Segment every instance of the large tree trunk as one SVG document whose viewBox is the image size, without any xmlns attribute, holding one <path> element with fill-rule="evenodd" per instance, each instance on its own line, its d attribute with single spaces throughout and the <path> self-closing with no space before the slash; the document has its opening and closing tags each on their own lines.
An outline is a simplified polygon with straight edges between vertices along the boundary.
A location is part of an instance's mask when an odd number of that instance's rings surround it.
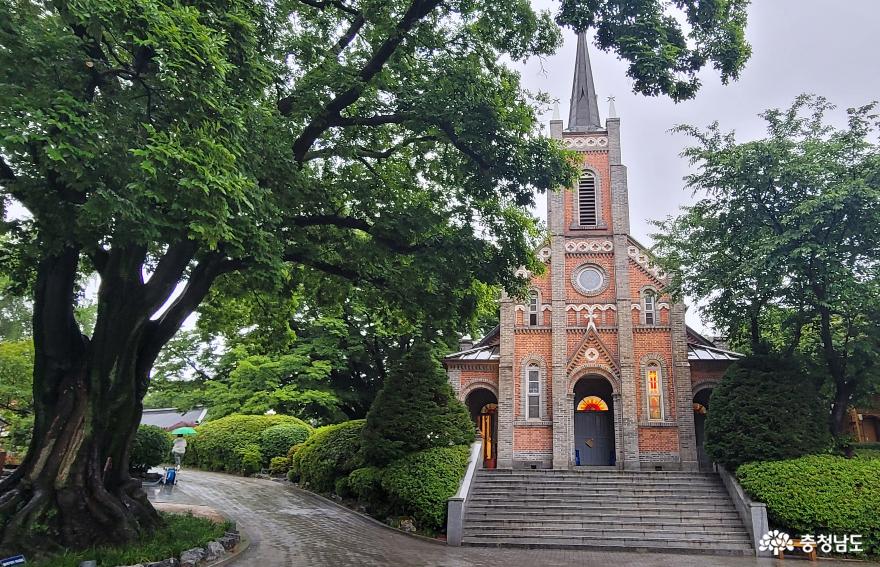
<svg viewBox="0 0 880 567">
<path fill-rule="evenodd" d="M 44 260 L 39 267 L 34 307 L 34 335 L 35 353 L 34 386 L 35 423 L 32 443 L 21 467 L 0 486 L 0 552 L 10 553 L 66 547 L 79 548 L 108 543 L 121 544 L 157 527 L 161 521 L 137 481 L 128 475 L 129 447 L 139 423 L 154 348 L 147 349 L 151 354 L 143 355 L 146 330 L 150 319 L 139 298 L 141 261 L 135 252 L 130 266 L 112 265 L 102 274 L 97 325 L 91 341 L 81 334 L 73 315 L 74 293 L 79 251 L 69 247 L 57 255 Z"/>
</svg>

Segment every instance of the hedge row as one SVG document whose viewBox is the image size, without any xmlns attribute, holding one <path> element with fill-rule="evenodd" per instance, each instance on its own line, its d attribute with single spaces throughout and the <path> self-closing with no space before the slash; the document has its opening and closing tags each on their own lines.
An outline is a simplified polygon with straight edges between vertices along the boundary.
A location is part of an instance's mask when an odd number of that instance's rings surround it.
<svg viewBox="0 0 880 567">
<path fill-rule="evenodd" d="M 277 415 L 244 415 L 234 414 L 217 420 L 207 422 L 197 428 L 198 435 L 189 438 L 186 456 L 186 463 L 208 470 L 250 474 L 268 466 L 274 457 L 285 456 L 290 446 L 300 442 L 309 436 L 312 430 L 311 426 L 299 419 L 291 416 Z"/>
<path fill-rule="evenodd" d="M 172 438 L 170 434 L 162 428 L 151 425 L 140 425 L 137 431 L 132 446 L 129 461 L 129 470 L 136 474 L 145 473 L 151 468 L 171 459 Z"/>
<path fill-rule="evenodd" d="M 318 428 L 302 446 L 293 451 L 289 478 L 300 483 L 303 487 L 323 493 L 334 493 L 342 498 L 354 498 L 375 516 L 383 519 L 389 516 L 413 516 L 420 531 L 441 532 L 445 528 L 447 501 L 456 491 L 467 465 L 469 450 L 467 446 L 457 446 L 433 448 L 407 455 L 392 462 L 385 469 L 372 466 L 363 467 L 358 455 L 361 444 L 364 419 Z"/>
<path fill-rule="evenodd" d="M 737 475 L 744 489 L 757 500 L 766 503 L 771 524 L 797 535 L 808 534 L 814 535 L 831 533 L 839 535 L 862 534 L 865 552 L 870 555 L 880 555 L 880 459 L 859 458 L 851 459 L 827 455 L 816 455 L 782 461 L 749 463 L 739 467 Z"/>
<path fill-rule="evenodd" d="M 320 492 L 333 492 L 337 479 L 345 477 L 359 465 L 358 456 L 361 445 L 361 435 L 365 420 L 353 420 L 347 422 L 318 428 L 313 433 L 292 456 L 289 477 L 307 488 Z"/>
</svg>

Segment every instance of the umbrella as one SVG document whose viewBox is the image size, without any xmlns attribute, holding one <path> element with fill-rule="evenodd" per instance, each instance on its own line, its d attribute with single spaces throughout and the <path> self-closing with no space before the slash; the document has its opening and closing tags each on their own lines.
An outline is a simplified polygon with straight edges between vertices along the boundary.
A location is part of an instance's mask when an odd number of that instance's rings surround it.
<svg viewBox="0 0 880 567">
<path fill-rule="evenodd" d="M 171 431 L 171 435 L 196 435 L 197 431 L 191 427 L 180 427 Z"/>
</svg>

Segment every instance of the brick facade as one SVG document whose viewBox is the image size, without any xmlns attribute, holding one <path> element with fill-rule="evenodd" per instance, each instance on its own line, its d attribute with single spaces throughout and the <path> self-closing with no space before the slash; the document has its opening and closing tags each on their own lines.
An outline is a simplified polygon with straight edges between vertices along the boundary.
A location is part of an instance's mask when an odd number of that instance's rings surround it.
<svg viewBox="0 0 880 567">
<path fill-rule="evenodd" d="M 578 185 L 547 195 L 549 235 L 536 253 L 546 266 L 541 274 L 519 274 L 531 277 L 530 293 L 537 293 L 537 314 L 529 320 L 530 299 L 502 296 L 500 324 L 496 334 L 496 366 L 469 370 L 462 359 L 477 357 L 482 350 L 467 351 L 447 360 L 450 382 L 465 402 L 470 384 L 492 384 L 498 401 L 498 467 L 518 466 L 568 468 L 575 466 L 581 452 L 595 456 L 595 443 L 610 439 L 608 462 L 622 469 L 696 469 L 698 465 L 693 405 L 695 391 L 716 384 L 730 360 L 690 367 L 684 304 L 676 303 L 665 291 L 669 277 L 654 263 L 645 248 L 630 236 L 626 170 L 621 158 L 619 118 L 609 118 L 602 127 L 563 130 L 561 120 L 551 121 L 551 133 L 565 148 L 577 151 L 584 174 L 595 178 L 595 207 L 589 204 L 590 194 L 585 192 L 587 206 L 596 211 L 596 223 L 580 227 Z M 612 430 L 606 433 L 584 417 L 576 406 L 583 398 L 596 395 L 610 408 L 604 418 Z M 539 371 L 539 415 L 528 415 L 528 369 Z M 577 282 L 578 272 L 587 266 L 593 269 L 595 289 L 584 290 Z M 653 318 L 645 313 L 650 297 L 654 298 Z M 649 396 L 649 382 L 658 386 Z M 490 348 L 484 339 L 481 349 Z"/>
</svg>

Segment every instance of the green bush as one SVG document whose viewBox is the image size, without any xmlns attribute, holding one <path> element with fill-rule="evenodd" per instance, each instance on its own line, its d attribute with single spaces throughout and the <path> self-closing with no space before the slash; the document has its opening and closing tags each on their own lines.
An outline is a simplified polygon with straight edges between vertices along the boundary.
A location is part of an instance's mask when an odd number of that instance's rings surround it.
<svg viewBox="0 0 880 567">
<path fill-rule="evenodd" d="M 706 451 L 711 458 L 731 470 L 746 462 L 782 460 L 825 451 L 830 446 L 826 418 L 811 380 L 794 359 L 775 355 L 756 355 L 739 360 L 730 366 L 721 382 L 712 395 L 706 421 L 705 438 Z"/>
<path fill-rule="evenodd" d="M 290 468 L 290 460 L 286 457 L 273 457 L 270 462 L 269 469 L 270 474 L 274 476 L 284 475 L 287 474 Z"/>
<path fill-rule="evenodd" d="M 260 472 L 263 460 L 260 446 L 254 443 L 250 443 L 236 449 L 236 455 L 240 464 L 239 472 L 246 476 Z"/>
<path fill-rule="evenodd" d="M 766 504 L 771 524 L 797 535 L 830 533 L 839 535 L 859 534 L 863 536 L 863 547 L 869 555 L 880 555 L 880 459 L 849 459 L 828 455 L 817 455 L 784 461 L 751 463 L 742 465 L 737 471 L 737 476 L 745 490 L 757 500 Z"/>
<path fill-rule="evenodd" d="M 358 457 L 364 420 L 353 420 L 347 422 L 318 428 L 293 455 L 289 477 L 293 480 L 298 480 L 305 487 L 318 492 L 330 492 L 334 490 L 337 479 L 348 475 L 359 464 Z"/>
<path fill-rule="evenodd" d="M 348 484 L 349 488 L 359 501 L 370 508 L 375 507 L 386 500 L 381 485 L 384 470 L 371 466 L 357 469 L 351 472 L 348 478 Z"/>
<path fill-rule="evenodd" d="M 306 423 L 294 417 L 281 415 L 244 415 L 234 414 L 220 419 L 207 422 L 197 428 L 198 435 L 190 439 L 185 461 L 202 469 L 227 472 L 244 473 L 247 469 L 253 472 L 254 466 L 253 460 L 254 451 L 252 446 L 248 451 L 242 450 L 249 445 L 255 445 L 261 461 L 257 467 L 258 471 L 262 465 L 262 453 L 260 447 L 263 431 L 280 424 L 289 424 L 309 428 Z M 241 460 L 246 454 L 249 460 L 246 464 Z"/>
<path fill-rule="evenodd" d="M 455 494 L 467 465 L 470 449 L 466 446 L 454 446 L 452 447 L 435 448 L 408 455 L 390 464 L 382 477 L 382 488 L 387 494 L 394 509 L 414 517 L 419 529 L 441 531 L 445 526 L 448 499 Z"/>
<path fill-rule="evenodd" d="M 151 468 L 160 464 L 170 458 L 170 453 L 173 441 L 171 435 L 162 428 L 151 425 L 140 425 L 136 433 L 131 449 L 129 464 L 130 471 L 137 474 L 145 473 Z"/>
<path fill-rule="evenodd" d="M 352 494 L 349 484 L 348 477 L 341 477 L 336 480 L 334 487 L 334 493 L 338 496 L 342 498 L 349 498 Z"/>
<path fill-rule="evenodd" d="M 311 432 L 311 428 L 304 425 L 285 423 L 270 427 L 262 432 L 260 445 L 263 457 L 267 462 L 276 457 L 286 457 L 289 451 L 292 446 L 303 442 L 307 439 Z"/>
<path fill-rule="evenodd" d="M 429 345 L 420 342 L 410 350 L 400 363 L 393 368 L 367 415 L 361 454 L 365 463 L 383 466 L 408 454 L 434 447 L 445 447 L 472 443 L 475 436 L 475 427 L 466 408 L 456 397 L 448 382 L 446 374 L 434 356 Z"/>
</svg>

